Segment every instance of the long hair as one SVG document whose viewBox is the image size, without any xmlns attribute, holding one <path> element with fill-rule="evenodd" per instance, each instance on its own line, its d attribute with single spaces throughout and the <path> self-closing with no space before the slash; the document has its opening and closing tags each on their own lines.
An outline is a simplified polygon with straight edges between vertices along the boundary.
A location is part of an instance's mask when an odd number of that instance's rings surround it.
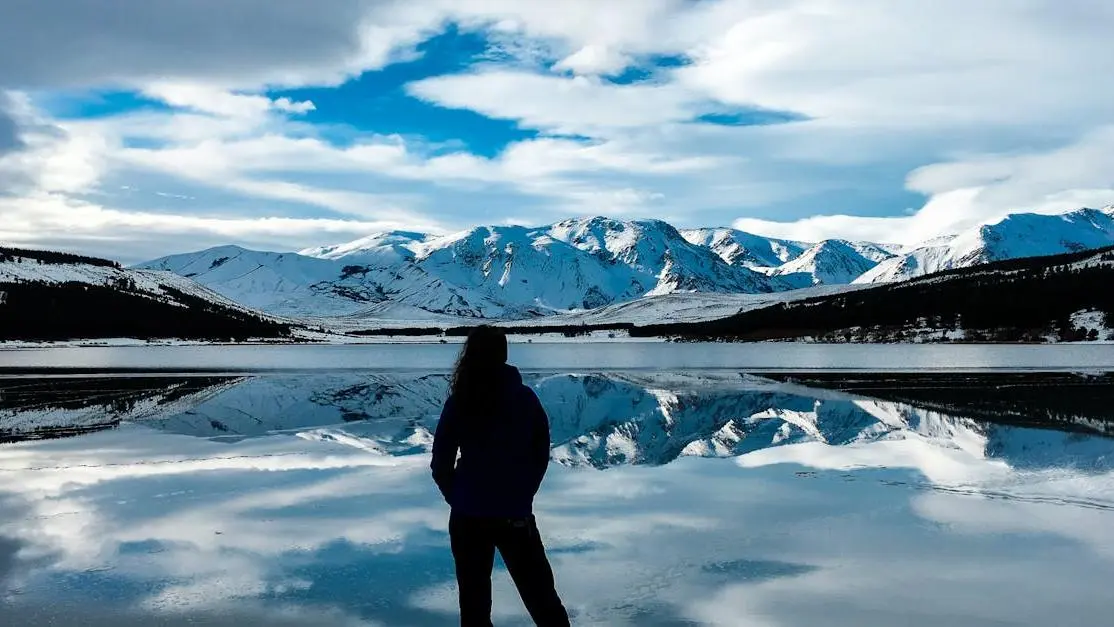
<svg viewBox="0 0 1114 627">
<path fill-rule="evenodd" d="M 457 359 L 451 381 L 450 394 L 466 413 L 472 414 L 474 418 L 481 418 L 495 410 L 502 396 L 499 392 L 502 371 L 508 357 L 507 337 L 502 330 L 488 325 L 481 325 L 473 329 L 469 334 Z"/>
</svg>

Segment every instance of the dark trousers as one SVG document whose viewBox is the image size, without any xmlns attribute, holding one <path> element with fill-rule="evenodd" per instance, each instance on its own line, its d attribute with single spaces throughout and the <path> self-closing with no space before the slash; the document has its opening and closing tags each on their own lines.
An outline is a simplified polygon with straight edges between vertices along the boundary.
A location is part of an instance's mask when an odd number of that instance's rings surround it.
<svg viewBox="0 0 1114 627">
<path fill-rule="evenodd" d="M 470 517 L 452 513 L 449 523 L 451 547 L 456 569 L 462 627 L 491 627 L 492 586 L 491 581 L 495 549 L 499 552 L 530 616 L 539 627 L 566 627 L 570 625 L 567 613 L 556 591 L 553 573 L 549 563 L 533 516 L 516 519 Z"/>
</svg>

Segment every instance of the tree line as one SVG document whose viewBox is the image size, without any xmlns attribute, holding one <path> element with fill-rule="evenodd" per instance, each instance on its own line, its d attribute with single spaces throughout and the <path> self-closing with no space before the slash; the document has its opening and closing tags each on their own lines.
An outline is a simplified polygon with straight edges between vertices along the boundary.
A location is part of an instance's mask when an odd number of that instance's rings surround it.
<svg viewBox="0 0 1114 627">
<path fill-rule="evenodd" d="M 155 298 L 148 294 L 112 287 L 72 282 L 59 284 L 29 282 L 25 283 L 0 283 L 0 290 L 7 293 L 6 304 L 0 306 L 0 340 L 51 341 L 120 337 L 143 339 L 168 338 L 216 341 L 241 341 L 251 338 L 285 337 L 290 335 L 290 327 L 246 312 L 240 311 L 165 287 L 170 299 Z"/>
<path fill-rule="evenodd" d="M 718 320 L 697 323 L 650 325 L 633 328 L 633 336 L 671 336 L 692 340 L 760 340 L 808 338 L 837 341 L 900 340 L 913 329 L 963 329 L 968 340 L 1006 342 L 1043 341 L 1050 333 L 1065 341 L 1097 339 L 1096 333 L 1074 328 L 1070 317 L 1078 311 L 1098 311 L 1114 322 L 1114 267 L 1104 262 L 1114 262 L 1114 248 L 1046 257 L 1019 259 L 933 274 L 909 281 L 770 306 Z M 1097 263 L 1076 265 L 1093 257 Z"/>
<path fill-rule="evenodd" d="M 52 251 L 25 249 L 6 247 L 0 247 L 0 263 L 32 260 L 41 264 L 85 264 L 94 266 L 115 268 L 119 269 L 123 266 L 119 262 L 76 254 Z"/>
</svg>

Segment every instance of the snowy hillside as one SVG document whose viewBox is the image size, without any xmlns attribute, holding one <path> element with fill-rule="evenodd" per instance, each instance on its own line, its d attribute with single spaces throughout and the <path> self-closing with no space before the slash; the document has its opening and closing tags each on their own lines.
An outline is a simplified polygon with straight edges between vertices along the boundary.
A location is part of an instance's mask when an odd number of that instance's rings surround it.
<svg viewBox="0 0 1114 627">
<path fill-rule="evenodd" d="M 1049 256 L 1015 258 L 947 271 L 893 283 L 846 286 L 833 294 L 748 310 L 718 320 L 689 323 L 646 324 L 629 330 L 637 337 L 683 337 L 687 339 L 794 340 L 833 342 L 904 342 L 947 341 L 1000 342 L 1067 342 L 1105 340 L 1111 336 L 1110 322 L 1114 320 L 1114 246 Z"/>
<path fill-rule="evenodd" d="M 855 283 L 874 283 L 900 281 L 943 270 L 969 267 L 994 261 L 1066 253 L 1107 246 L 1114 244 L 1114 205 L 1103 209 L 1082 209 L 1059 215 L 1021 214 L 1011 215 L 997 223 L 979 226 L 948 239 L 934 241 L 882 262 L 856 279 Z"/>
<path fill-rule="evenodd" d="M 171 272 L 121 268 L 109 262 L 93 263 L 68 263 L 40 262 L 37 256 L 25 256 L 15 252 L 7 254 L 3 251 L 12 249 L 0 249 L 0 284 L 39 283 L 52 285 L 71 283 L 113 288 L 119 286 L 127 286 L 133 290 L 173 301 L 170 289 L 239 311 L 255 313 L 238 302 L 223 296 L 181 275 Z"/>
<path fill-rule="evenodd" d="M 0 317 L 0 339 L 74 339 L 100 337 L 180 338 L 211 339 L 237 337 L 269 337 L 288 334 L 288 326 L 281 320 L 260 313 L 178 274 L 166 271 L 125 269 L 110 261 L 54 252 L 0 248 L 0 291 L 4 294 Z"/>
<path fill-rule="evenodd" d="M 639 325 L 678 322 L 694 322 L 712 320 L 768 306 L 841 293 L 871 287 L 864 285 L 819 285 L 813 287 L 763 294 L 735 294 L 683 293 L 655 295 L 590 310 L 559 314 L 543 321 L 545 325 L 579 325 L 632 324 Z M 530 326 L 535 321 L 516 321 L 507 326 Z"/>
<path fill-rule="evenodd" d="M 498 305 L 445 284 L 408 261 L 379 266 L 366 261 L 382 257 L 385 249 L 378 247 L 359 251 L 353 260 L 315 258 L 295 253 L 277 253 L 253 251 L 234 246 L 224 246 L 193 253 L 170 256 L 143 264 L 137 267 L 168 271 L 190 278 L 231 299 L 277 315 L 305 317 L 358 315 L 364 310 L 386 302 L 457 315 L 474 316 L 486 311 L 502 312 Z"/>
</svg>

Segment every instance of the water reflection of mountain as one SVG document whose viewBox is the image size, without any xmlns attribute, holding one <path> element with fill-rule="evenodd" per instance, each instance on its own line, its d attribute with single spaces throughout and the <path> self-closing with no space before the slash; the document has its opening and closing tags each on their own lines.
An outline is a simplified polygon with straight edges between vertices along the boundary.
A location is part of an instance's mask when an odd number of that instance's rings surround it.
<svg viewBox="0 0 1114 627">
<path fill-rule="evenodd" d="M 10 378 L 0 379 L 0 443 L 34 439 L 68 437 L 116 427 L 123 421 L 145 419 L 167 414 L 176 414 L 242 381 L 243 377 L 213 376 L 151 376 L 147 377 L 98 377 Z"/>
<path fill-rule="evenodd" d="M 1090 434 L 1114 436 L 1114 373 L 1075 373 L 1065 372 L 1043 373 L 1010 372 L 990 373 L 843 373 L 822 372 L 769 375 L 770 379 L 812 387 L 843 391 L 998 423 L 1039 428 L 1053 428 Z"/>
<path fill-rule="evenodd" d="M 1114 439 L 1081 435 L 1082 431 L 1107 435 L 1101 399 L 1104 394 L 1114 400 L 1114 385 L 1089 383 L 1086 393 L 1069 400 L 1052 392 L 1028 390 L 1018 397 L 1001 379 L 981 384 L 970 377 L 959 392 L 938 380 L 890 382 L 849 377 L 784 382 L 724 371 L 528 374 L 525 381 L 536 389 L 551 418 L 554 460 L 562 464 L 603 468 L 621 464 L 663 465 L 681 456 L 731 457 L 766 448 L 804 442 L 818 442 L 834 446 L 918 437 L 946 447 L 971 449 L 1020 467 L 1105 467 L 1114 457 Z M 422 452 L 428 449 L 448 384 L 446 375 L 385 375 L 361 373 L 329 373 L 246 377 L 181 377 L 80 379 L 3 382 L 0 426 L 9 432 L 71 434 L 113 426 L 123 420 L 135 420 L 169 432 L 231 441 L 278 432 L 291 432 L 303 438 L 329 440 L 391 455 Z M 38 408 L 27 400 L 46 393 L 51 405 Z M 1059 375 L 1048 375 L 1059 384 L 1071 381 Z M 836 392 L 795 383 L 841 389 Z"/>
</svg>

